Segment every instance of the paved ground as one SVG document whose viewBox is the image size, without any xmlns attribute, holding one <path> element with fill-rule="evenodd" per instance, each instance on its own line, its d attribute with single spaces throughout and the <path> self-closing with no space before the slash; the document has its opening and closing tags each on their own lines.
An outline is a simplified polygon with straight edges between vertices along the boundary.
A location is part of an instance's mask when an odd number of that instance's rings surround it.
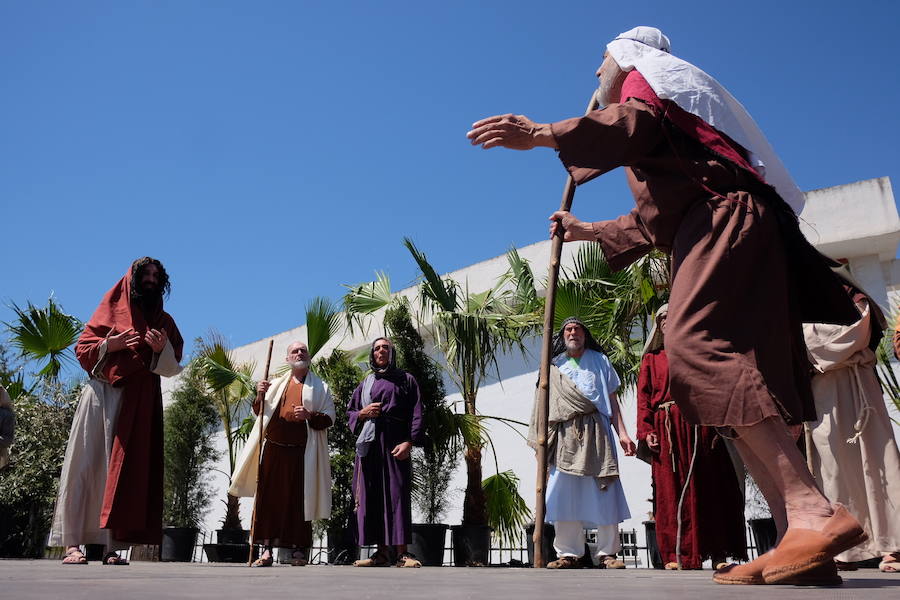
<svg viewBox="0 0 900 600">
<path fill-rule="evenodd" d="M 358 600 L 372 598 L 439 600 L 462 598 L 489 598 L 521 600 L 604 597 L 614 594 L 623 600 L 642 600 L 650 597 L 665 600 L 715 598 L 757 598 L 762 591 L 766 598 L 817 599 L 900 599 L 900 574 L 891 575 L 868 569 L 845 574 L 845 585 L 839 588 L 801 588 L 790 586 L 723 586 L 712 583 L 710 571 L 665 572 L 647 569 L 559 571 L 499 568 L 362 569 L 350 567 L 317 566 L 303 567 L 276 566 L 268 569 L 252 569 L 242 566 L 202 563 L 179 564 L 136 562 L 126 567 L 105 566 L 95 563 L 85 566 L 64 566 L 52 560 L 0 560 L 0 599 L 21 600 L 56 598 L 94 600 L 117 599 L 136 600 L 170 598 L 227 600 L 248 600 L 258 598 L 298 598 L 309 597 Z"/>
</svg>

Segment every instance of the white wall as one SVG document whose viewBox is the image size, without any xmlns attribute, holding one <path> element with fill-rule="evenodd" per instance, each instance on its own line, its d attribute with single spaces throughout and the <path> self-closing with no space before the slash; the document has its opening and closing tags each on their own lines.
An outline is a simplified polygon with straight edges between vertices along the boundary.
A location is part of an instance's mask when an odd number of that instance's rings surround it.
<svg viewBox="0 0 900 600">
<path fill-rule="evenodd" d="M 881 178 L 809 192 L 802 220 L 803 233 L 822 251 L 833 258 L 847 261 L 858 280 L 893 315 L 900 299 L 900 262 L 894 258 L 900 241 L 900 225 L 889 179 Z M 496 415 L 527 422 L 530 416 L 540 351 L 538 339 L 529 343 L 529 356 L 507 355 L 500 359 L 501 381 L 490 380 L 480 390 L 477 403 L 481 414 Z M 513 469 L 520 479 L 519 491 L 533 509 L 534 503 L 535 464 L 533 452 L 521 437 L 506 426 L 495 423 L 489 426 L 496 447 L 499 470 Z M 621 527 L 638 530 L 640 544 L 644 540 L 642 523 L 651 509 L 650 467 L 637 459 L 620 456 L 621 478 L 633 517 Z M 470 291 L 486 290 L 507 267 L 505 256 L 499 256 L 448 274 L 458 281 L 468 282 Z M 538 282 L 545 277 L 549 256 L 549 242 L 543 241 L 518 250 L 530 262 Z M 464 465 L 461 460 L 447 493 L 453 498 L 446 522 L 453 524 L 460 521 L 465 475 Z M 253 360 L 257 366 L 256 376 L 261 377 L 268 338 L 235 349 L 238 361 Z M 290 341 L 306 339 L 304 325 L 275 335 L 274 363 L 279 364 Z M 336 347 L 352 350 L 367 346 L 367 336 L 341 333 L 323 349 L 323 355 Z M 635 429 L 636 405 L 633 390 L 622 395 L 626 424 L 633 437 Z M 225 506 L 217 502 L 206 521 L 207 530 L 217 529 Z M 493 453 L 486 448 L 483 460 L 485 477 L 495 473 Z M 224 474 L 214 473 L 214 482 L 223 498 L 228 481 Z M 570 264 L 578 244 L 566 244 L 563 265 Z M 248 527 L 252 499 L 243 499 L 242 512 Z M 412 297 L 416 290 L 409 288 L 399 293 Z M 220 471 L 227 471 L 227 457 L 219 464 Z M 173 382 L 164 380 L 164 394 L 171 388 Z M 449 401 L 460 401 L 460 395 L 452 392 Z M 448 393 L 456 389 L 448 379 Z M 224 435 L 218 445 L 224 450 Z"/>
</svg>

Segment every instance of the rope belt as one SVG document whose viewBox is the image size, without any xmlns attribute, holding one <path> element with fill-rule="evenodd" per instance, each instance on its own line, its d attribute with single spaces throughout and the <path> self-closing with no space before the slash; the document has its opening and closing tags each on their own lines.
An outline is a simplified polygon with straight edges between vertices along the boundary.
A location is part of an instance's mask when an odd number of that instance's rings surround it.
<svg viewBox="0 0 900 600">
<path fill-rule="evenodd" d="M 854 364 L 850 366 L 857 389 L 857 396 L 854 400 L 854 404 L 857 412 L 858 418 L 854 425 L 855 434 L 845 441 L 850 444 L 856 444 L 867 424 L 870 413 L 875 410 L 868 402 L 859 372 L 858 365 Z"/>
<path fill-rule="evenodd" d="M 671 423 L 671 407 L 676 403 L 672 400 L 660 404 L 657 408 L 665 411 L 665 419 L 664 424 L 671 462 L 673 473 L 677 473 L 676 457 L 673 451 Z"/>
</svg>

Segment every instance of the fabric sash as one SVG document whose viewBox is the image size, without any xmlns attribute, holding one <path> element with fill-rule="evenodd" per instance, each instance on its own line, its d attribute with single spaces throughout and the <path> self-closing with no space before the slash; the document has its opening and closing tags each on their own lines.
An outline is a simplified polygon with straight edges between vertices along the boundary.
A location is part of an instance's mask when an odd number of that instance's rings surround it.
<svg viewBox="0 0 900 600">
<path fill-rule="evenodd" d="M 371 419 L 367 419 L 363 424 L 361 431 L 356 441 L 356 452 L 359 457 L 364 457 L 367 455 L 371 445 L 375 438 L 375 421 Z M 371 396 L 371 392 L 375 379 L 375 374 L 369 374 L 364 381 L 361 393 L 361 405 L 364 407 L 372 403 Z"/>
<path fill-rule="evenodd" d="M 563 472 L 574 475 L 596 477 L 602 480 L 618 477 L 619 473 L 616 454 L 607 431 L 608 419 L 598 411 L 596 407 L 577 387 L 575 383 L 555 366 L 551 365 L 549 377 L 550 389 L 550 400 L 547 445 L 548 463 Z M 539 405 L 537 392 L 528 435 L 528 445 L 536 449 L 538 440 L 537 421 Z M 601 481 L 603 488 L 609 481 Z"/>
</svg>

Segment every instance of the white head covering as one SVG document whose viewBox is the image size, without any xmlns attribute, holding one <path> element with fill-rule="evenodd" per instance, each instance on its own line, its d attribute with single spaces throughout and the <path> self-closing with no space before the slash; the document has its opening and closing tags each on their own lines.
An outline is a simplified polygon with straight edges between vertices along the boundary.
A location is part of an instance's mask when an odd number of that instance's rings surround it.
<svg viewBox="0 0 900 600">
<path fill-rule="evenodd" d="M 659 308 L 655 315 L 653 327 L 648 336 L 643 350 L 643 354 L 656 351 L 664 346 L 664 335 L 659 323 L 667 314 L 668 308 L 668 304 L 665 304 Z"/>
<path fill-rule="evenodd" d="M 624 72 L 636 69 L 643 76 L 659 98 L 673 101 L 682 109 L 698 117 L 719 131 L 726 134 L 748 151 L 750 164 L 779 194 L 798 215 L 802 211 L 805 201 L 804 196 L 765 137 L 744 107 L 714 78 L 697 67 L 670 54 L 670 41 L 659 29 L 641 26 L 621 34 L 606 46 L 608 51 Z"/>
</svg>

